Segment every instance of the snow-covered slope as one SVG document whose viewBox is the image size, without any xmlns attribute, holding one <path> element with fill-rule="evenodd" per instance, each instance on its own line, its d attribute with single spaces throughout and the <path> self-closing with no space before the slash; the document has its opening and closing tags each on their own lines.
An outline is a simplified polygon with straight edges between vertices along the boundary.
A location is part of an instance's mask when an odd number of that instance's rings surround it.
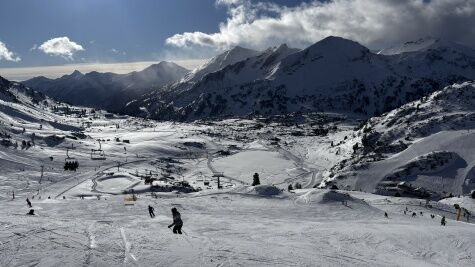
<svg viewBox="0 0 475 267">
<path fill-rule="evenodd" d="M 415 41 L 410 41 L 398 46 L 388 47 L 390 48 L 385 48 L 379 51 L 378 54 L 387 55 L 394 55 L 411 52 L 426 50 L 433 46 L 437 43 L 442 41 L 442 40 L 435 38 L 430 37 L 426 37 Z"/>
<path fill-rule="evenodd" d="M 475 82 L 467 82 L 447 87 L 417 101 L 409 103 L 380 117 L 373 118 L 359 130 L 355 138 L 347 140 L 348 143 L 355 144 L 353 156 L 337 165 L 327 175 L 327 181 L 331 181 L 339 186 L 387 194 L 394 194 L 403 192 L 417 196 L 425 196 L 426 191 L 434 197 L 444 196 L 450 193 L 457 194 L 469 194 L 475 187 L 475 157 L 473 151 L 475 147 L 473 141 L 475 137 Z"/>
<path fill-rule="evenodd" d="M 119 111 L 130 101 L 142 95 L 151 91 L 155 88 L 158 88 L 181 79 L 189 71 L 171 62 L 160 62 L 160 63 L 152 65 L 141 71 L 133 72 L 126 74 L 120 74 L 92 72 L 85 74 L 75 71 L 71 74 L 57 79 L 50 79 L 43 77 L 38 77 L 22 82 L 32 88 L 59 100 L 71 103 L 71 104 Z"/>
<path fill-rule="evenodd" d="M 63 140 L 66 135 L 75 134 L 82 127 L 78 124 L 70 124 L 64 123 L 62 117 L 52 112 L 55 109 L 61 109 L 68 110 L 72 113 L 81 114 L 86 113 L 86 109 L 72 107 L 55 101 L 41 93 L 33 90 L 20 83 L 7 81 L 0 76 L 0 133 L 1 143 L 0 147 L 19 149 L 28 149 L 36 143 L 49 143 L 56 146 L 55 142 Z M 36 131 L 41 130 L 42 134 L 36 134 L 31 131 Z M 58 132 L 61 132 L 61 137 L 53 135 Z"/>
<path fill-rule="evenodd" d="M 300 112 L 329 111 L 368 117 L 386 112 L 455 82 L 475 79 L 475 50 L 456 44 L 445 42 L 435 42 L 428 48 L 401 55 L 389 55 L 375 54 L 365 47 L 355 42 L 337 37 L 329 37 L 301 51 L 290 50 L 284 46 L 228 66 L 205 76 L 198 82 L 184 86 L 172 87 L 165 93 L 156 94 L 134 102 L 129 105 L 126 112 L 136 115 L 140 114 L 159 119 L 189 120 L 228 116 L 267 115 Z M 262 58 L 269 58 L 272 63 L 268 65 L 262 63 Z"/>
<path fill-rule="evenodd" d="M 244 60 L 251 57 L 257 56 L 261 52 L 254 50 L 245 48 L 237 46 L 225 52 L 214 57 L 206 63 L 192 71 L 183 78 L 181 82 L 197 82 L 201 79 L 208 74 L 219 70 L 227 66 Z"/>
</svg>

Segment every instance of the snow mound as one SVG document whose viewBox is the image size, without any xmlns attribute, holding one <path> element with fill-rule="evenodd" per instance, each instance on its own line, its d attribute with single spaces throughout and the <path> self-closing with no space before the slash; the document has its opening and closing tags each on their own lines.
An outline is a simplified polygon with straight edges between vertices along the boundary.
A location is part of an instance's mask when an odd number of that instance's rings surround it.
<svg viewBox="0 0 475 267">
<path fill-rule="evenodd" d="M 321 204 L 328 203 L 333 203 L 335 202 L 340 203 L 344 201 L 354 201 L 355 199 L 347 193 L 344 193 L 336 191 L 327 191 L 322 194 L 318 194 L 320 195 L 314 200 L 317 200 L 317 203 L 323 203 Z"/>
<path fill-rule="evenodd" d="M 270 185 L 258 185 L 253 188 L 253 190 L 257 195 L 266 196 L 273 196 L 278 195 L 282 193 L 280 189 L 274 186 Z"/>
<path fill-rule="evenodd" d="M 330 204 L 339 204 L 354 203 L 367 204 L 363 200 L 357 199 L 353 197 L 349 194 L 344 192 L 332 190 L 324 189 L 313 189 L 298 197 L 297 201 L 305 203 Z"/>
</svg>

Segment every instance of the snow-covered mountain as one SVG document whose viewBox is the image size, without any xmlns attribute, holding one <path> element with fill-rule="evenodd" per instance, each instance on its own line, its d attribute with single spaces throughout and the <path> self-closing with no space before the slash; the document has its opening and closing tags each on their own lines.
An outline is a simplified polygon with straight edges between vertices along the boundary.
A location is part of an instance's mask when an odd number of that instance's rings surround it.
<svg viewBox="0 0 475 267">
<path fill-rule="evenodd" d="M 263 115 L 283 114 L 293 112 L 330 111 L 367 117 L 389 111 L 406 103 L 417 99 L 443 87 L 457 82 L 475 79 L 475 50 L 458 44 L 439 40 L 433 42 L 424 49 L 396 55 L 377 54 L 356 42 L 337 37 L 328 37 L 301 51 L 290 49 L 285 46 L 267 50 L 258 55 L 227 66 L 218 71 L 206 74 L 197 82 L 175 84 L 164 91 L 152 94 L 129 104 L 125 112 L 136 115 L 141 114 L 158 119 L 189 120 L 230 116 Z"/>
<path fill-rule="evenodd" d="M 238 46 L 214 57 L 208 61 L 208 62 L 197 68 L 185 76 L 182 80 L 182 82 L 196 82 L 200 80 L 206 75 L 213 72 L 217 71 L 227 66 L 244 60 L 248 58 L 256 56 L 260 54 L 260 52 L 255 50 L 245 48 Z"/>
<path fill-rule="evenodd" d="M 1 141 L 0 145 L 4 147 L 12 147 L 20 149 L 20 144 L 24 150 L 26 144 L 22 144 L 22 140 L 30 141 L 34 144 L 35 140 L 38 142 L 54 142 L 49 135 L 37 135 L 36 137 L 28 130 L 35 129 L 41 129 L 45 133 L 53 131 L 59 131 L 63 133 L 68 133 L 78 131 L 80 127 L 61 123 L 61 117 L 53 113 L 52 110 L 60 106 L 66 110 L 74 110 L 77 114 L 81 114 L 85 112 L 86 108 L 78 108 L 57 102 L 41 93 L 24 86 L 22 83 L 12 82 L 0 77 L 0 137 Z"/>
<path fill-rule="evenodd" d="M 423 197 L 426 191 L 435 197 L 450 194 L 466 194 L 475 189 L 475 157 L 473 151 L 475 147 L 473 141 L 475 137 L 475 82 L 465 82 L 465 83 L 452 85 L 419 100 L 409 103 L 382 116 L 370 119 L 356 134 L 354 138 L 349 138 L 337 146 L 353 146 L 354 154 L 349 158 L 344 160 L 338 164 L 329 172 L 323 184 L 336 184 L 341 187 L 385 194 L 408 193 Z"/>
<path fill-rule="evenodd" d="M 15 103 L 32 106 L 44 101 L 45 104 L 47 104 L 52 100 L 48 98 L 42 93 L 35 91 L 25 86 L 21 83 L 15 82 L 10 81 L 0 76 L 0 100 L 4 103 L 10 102 L 11 103 Z"/>
<path fill-rule="evenodd" d="M 116 111 L 120 111 L 127 102 L 139 97 L 143 94 L 150 92 L 154 88 L 158 88 L 170 83 L 180 80 L 189 71 L 179 65 L 169 62 L 160 62 L 160 63 L 152 65 L 141 71 L 137 71 L 126 74 L 122 74 L 91 72 L 84 74 L 76 70 L 72 74 L 61 77 L 57 79 L 50 79 L 43 77 L 36 77 L 23 83 L 34 89 L 42 92 L 56 99 L 78 105 L 106 109 Z"/>
</svg>

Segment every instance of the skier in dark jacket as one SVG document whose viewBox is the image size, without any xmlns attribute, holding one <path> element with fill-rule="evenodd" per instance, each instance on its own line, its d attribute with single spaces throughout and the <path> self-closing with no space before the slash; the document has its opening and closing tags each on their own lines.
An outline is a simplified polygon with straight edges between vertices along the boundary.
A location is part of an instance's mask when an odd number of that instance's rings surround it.
<svg viewBox="0 0 475 267">
<path fill-rule="evenodd" d="M 27 197 L 26 201 L 29 208 L 33 207 L 32 206 L 32 205 L 29 199 Z"/>
<path fill-rule="evenodd" d="M 151 219 L 152 218 L 156 217 L 155 216 L 154 212 L 154 208 L 153 207 L 149 205 L 148 208 Z"/>
<path fill-rule="evenodd" d="M 446 219 L 444 215 L 441 220 L 441 226 L 445 226 L 446 224 Z"/>
<path fill-rule="evenodd" d="M 167 227 L 170 228 L 173 226 L 174 226 L 173 231 L 174 234 L 182 234 L 181 229 L 183 225 L 183 222 L 182 222 L 180 213 L 178 212 L 176 208 L 173 208 L 171 209 L 173 217 L 173 223 Z"/>
</svg>

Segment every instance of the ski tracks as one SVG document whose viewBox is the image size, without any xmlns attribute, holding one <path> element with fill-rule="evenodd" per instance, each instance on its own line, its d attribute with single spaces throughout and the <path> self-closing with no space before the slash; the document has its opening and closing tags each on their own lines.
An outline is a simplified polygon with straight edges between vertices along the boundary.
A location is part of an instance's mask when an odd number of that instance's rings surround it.
<svg viewBox="0 0 475 267">
<path fill-rule="evenodd" d="M 136 257 L 132 254 L 130 250 L 131 250 L 132 244 L 127 240 L 124 228 L 122 226 L 120 229 L 121 236 L 124 244 L 124 263 L 125 265 L 130 262 L 131 263 L 136 266 L 140 266 L 138 262 Z"/>
</svg>

